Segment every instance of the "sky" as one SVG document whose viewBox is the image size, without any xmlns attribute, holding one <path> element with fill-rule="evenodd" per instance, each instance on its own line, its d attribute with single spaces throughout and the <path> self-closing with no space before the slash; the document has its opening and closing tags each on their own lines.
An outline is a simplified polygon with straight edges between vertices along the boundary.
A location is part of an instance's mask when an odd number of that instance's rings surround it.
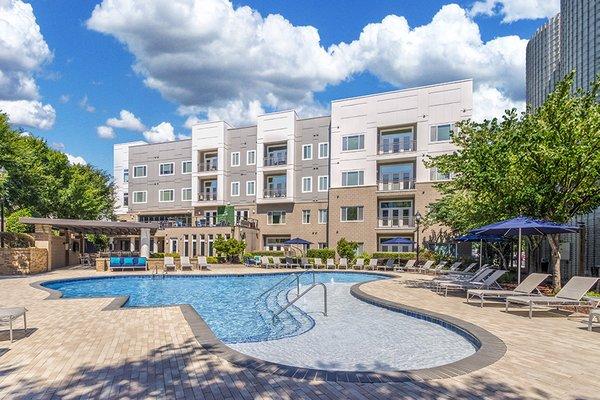
<svg viewBox="0 0 600 400">
<path fill-rule="evenodd" d="M 500 117 L 506 108 L 525 109 L 525 44 L 541 24 L 559 11 L 559 0 L 474 0 L 453 2 L 432 0 L 315 0 L 293 1 L 267 0 L 159 0 L 148 1 L 122 0 L 83 1 L 77 0 L 0 0 L 0 110 L 6 113 L 14 127 L 45 139 L 51 146 L 66 153 L 72 163 L 89 163 L 111 173 L 113 144 L 141 140 L 152 142 L 185 139 L 191 134 L 190 126 L 197 121 L 224 120 L 235 126 L 252 125 L 259 114 L 293 107 L 301 117 L 329 115 L 329 102 L 335 99 L 466 78 L 474 79 L 474 119 Z"/>
</svg>

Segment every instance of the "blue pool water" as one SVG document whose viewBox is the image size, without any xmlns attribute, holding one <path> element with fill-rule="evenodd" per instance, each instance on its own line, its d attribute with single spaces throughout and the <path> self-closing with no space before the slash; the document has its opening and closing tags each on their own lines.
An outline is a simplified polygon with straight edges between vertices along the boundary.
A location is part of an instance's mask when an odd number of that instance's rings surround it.
<svg viewBox="0 0 600 400">
<path fill-rule="evenodd" d="M 132 307 L 183 304 L 190 304 L 203 318 L 217 337 L 226 343 L 240 343 L 257 342 L 297 336 L 310 330 L 315 324 L 314 319 L 299 308 L 293 306 L 287 309 L 275 323 L 271 318 L 286 302 L 287 294 L 294 286 L 292 274 L 287 274 L 288 278 L 285 283 L 266 293 L 262 293 L 284 278 L 283 274 L 263 275 L 223 276 L 167 276 L 166 278 L 146 276 L 124 276 L 49 282 L 43 286 L 62 292 L 64 298 L 79 298 L 129 296 L 126 307 Z M 355 283 L 386 278 L 381 275 L 357 273 L 320 272 L 315 274 L 316 281 L 326 283 Z M 301 283 L 305 285 L 312 282 L 312 274 L 301 275 Z"/>
</svg>

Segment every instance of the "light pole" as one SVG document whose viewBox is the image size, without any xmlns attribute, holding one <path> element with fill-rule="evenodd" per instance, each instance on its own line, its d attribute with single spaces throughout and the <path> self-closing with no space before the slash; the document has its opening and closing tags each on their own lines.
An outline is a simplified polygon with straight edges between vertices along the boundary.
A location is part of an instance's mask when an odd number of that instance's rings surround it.
<svg viewBox="0 0 600 400">
<path fill-rule="evenodd" d="M 420 245 L 420 225 L 422 217 L 420 213 L 417 211 L 414 217 L 415 218 L 416 228 L 416 264 L 418 267 L 419 263 Z"/>
<path fill-rule="evenodd" d="M 5 199 L 4 190 L 4 182 L 7 172 L 3 165 L 0 169 L 0 248 L 4 248 L 4 237 L 3 235 L 5 230 L 4 215 L 4 203 Z"/>
</svg>

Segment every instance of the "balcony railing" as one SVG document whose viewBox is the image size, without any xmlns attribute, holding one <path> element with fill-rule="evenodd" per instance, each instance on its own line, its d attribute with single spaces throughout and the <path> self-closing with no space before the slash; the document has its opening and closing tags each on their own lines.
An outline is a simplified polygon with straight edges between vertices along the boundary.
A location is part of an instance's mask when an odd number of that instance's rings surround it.
<svg viewBox="0 0 600 400">
<path fill-rule="evenodd" d="M 287 153 L 279 154 L 275 153 L 267 155 L 264 159 L 264 166 L 277 166 L 286 165 L 287 163 Z"/>
<path fill-rule="evenodd" d="M 258 222 L 256 219 L 246 218 L 236 220 L 235 224 L 232 224 L 224 220 L 216 222 L 216 217 L 207 217 L 197 219 L 195 226 L 198 227 L 229 227 L 234 225 L 244 228 L 258 229 Z"/>
<path fill-rule="evenodd" d="M 200 163 L 198 167 L 199 172 L 204 172 L 217 171 L 218 169 L 218 162 L 216 161 L 211 161 L 213 162 L 208 162 Z"/>
<path fill-rule="evenodd" d="M 415 189 L 415 179 L 385 180 L 378 180 L 378 190 L 383 192 L 394 191 L 412 190 Z"/>
<path fill-rule="evenodd" d="M 216 201 L 217 199 L 217 193 L 216 191 L 214 192 L 210 192 L 200 193 L 199 196 L 199 201 Z"/>
<path fill-rule="evenodd" d="M 379 228 L 407 228 L 414 227 L 414 221 L 412 217 L 388 217 L 384 218 L 379 218 Z"/>
<path fill-rule="evenodd" d="M 412 152 L 416 151 L 416 140 L 403 140 L 405 141 L 393 142 L 387 142 L 385 141 L 380 143 L 379 150 L 379 154 L 390 154 L 397 153 Z"/>
<path fill-rule="evenodd" d="M 283 198 L 287 197 L 287 191 L 284 187 L 284 189 L 265 189 L 263 193 L 263 198 Z"/>
</svg>

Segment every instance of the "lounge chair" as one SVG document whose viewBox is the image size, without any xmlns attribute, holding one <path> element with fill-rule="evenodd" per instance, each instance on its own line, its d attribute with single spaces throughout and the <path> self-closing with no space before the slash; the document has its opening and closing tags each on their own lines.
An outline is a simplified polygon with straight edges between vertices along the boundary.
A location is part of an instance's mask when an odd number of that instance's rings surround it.
<svg viewBox="0 0 600 400">
<path fill-rule="evenodd" d="M 594 319 L 599 322 L 600 322 L 600 310 L 599 308 L 595 308 L 597 309 L 590 310 L 589 314 L 588 323 L 588 331 L 592 331 Z"/>
<path fill-rule="evenodd" d="M 174 261 L 174 258 L 169 256 L 165 256 L 164 259 L 164 269 L 165 271 L 169 271 L 171 268 L 174 272 L 176 269 L 176 265 Z"/>
<path fill-rule="evenodd" d="M 364 262 L 365 261 L 364 258 L 357 258 L 353 267 L 354 269 L 363 270 L 365 265 Z"/>
<path fill-rule="evenodd" d="M 416 272 L 423 273 L 427 273 L 435 263 L 435 261 L 429 260 L 430 261 L 426 261 L 421 267 L 416 266 L 415 271 Z"/>
<path fill-rule="evenodd" d="M 394 268 L 394 271 L 405 271 L 414 268 L 416 261 L 415 259 L 411 259 L 413 260 L 408 260 L 405 265 L 401 267 L 399 264 Z"/>
<path fill-rule="evenodd" d="M 498 270 L 492 269 L 487 269 L 476 275 L 467 280 L 463 279 L 458 279 L 450 281 L 435 281 L 433 282 L 436 288 L 436 292 L 439 292 L 443 289 L 449 287 L 453 289 L 463 289 L 465 290 L 469 288 L 488 288 L 490 287 L 481 286 L 483 282 Z M 445 289 L 446 295 L 447 293 L 447 289 Z"/>
<path fill-rule="evenodd" d="M 340 258 L 338 265 L 338 268 L 341 269 L 348 269 L 348 262 L 347 258 Z"/>
<path fill-rule="evenodd" d="M 383 269 L 384 271 L 391 270 L 393 271 L 395 267 L 394 259 L 387 259 L 385 264 L 380 266 L 379 265 L 379 269 Z"/>
<path fill-rule="evenodd" d="M 208 270 L 209 268 L 209 264 L 207 263 L 207 259 L 205 256 L 202 256 L 198 257 L 198 268 L 201 270 Z"/>
<path fill-rule="evenodd" d="M 190 257 L 184 256 L 182 256 L 180 260 L 180 268 L 183 272 L 184 269 L 188 269 L 191 271 L 193 270 L 193 266 L 190 260 Z"/>
<path fill-rule="evenodd" d="M 581 305 L 582 299 L 589 290 L 595 285 L 599 278 L 597 277 L 587 277 L 575 276 L 568 281 L 554 297 L 546 296 L 510 296 L 506 298 L 506 313 L 510 303 L 529 306 L 529 318 L 533 317 L 533 307 L 538 306 L 557 307 L 566 305 L 575 306 Z"/>
<path fill-rule="evenodd" d="M 321 258 L 316 257 L 315 259 L 314 257 L 314 268 L 316 269 L 320 269 L 324 267 L 323 263 L 322 262 Z"/>
<path fill-rule="evenodd" d="M 27 309 L 23 307 L 13 307 L 9 308 L 0 308 L 0 323 L 9 323 L 9 332 L 10 342 L 13 343 L 13 321 L 22 315 L 23 317 L 24 332 L 26 333 L 27 329 L 26 316 Z"/>
<path fill-rule="evenodd" d="M 438 263 L 438 265 L 433 268 L 431 268 L 427 271 L 425 272 L 430 273 L 437 274 L 442 273 L 443 270 L 447 264 L 447 262 L 446 261 L 442 261 Z"/>
<path fill-rule="evenodd" d="M 326 269 L 335 269 L 336 267 L 335 260 L 330 258 L 326 260 Z"/>
<path fill-rule="evenodd" d="M 462 262 L 458 261 L 459 262 L 454 262 L 450 267 L 450 268 L 446 270 L 438 271 L 438 273 L 445 274 L 451 273 L 454 272 L 459 271 L 459 269 L 462 264 Z"/>
<path fill-rule="evenodd" d="M 433 281 L 467 281 L 478 275 L 483 272 L 492 270 L 488 264 L 484 264 L 479 268 L 475 272 L 463 273 L 463 271 L 457 271 L 447 274 L 440 276 L 434 278 Z"/>
<path fill-rule="evenodd" d="M 467 290 L 470 288 L 479 288 L 488 289 L 494 287 L 501 289 L 501 286 L 496 281 L 508 271 L 504 270 L 494 270 L 492 274 L 489 275 L 481 281 L 474 282 L 470 282 L 450 283 L 443 285 L 445 291 L 444 296 L 446 297 L 449 289 L 460 290 Z"/>
<path fill-rule="evenodd" d="M 372 258 L 371 260 L 370 258 L 369 264 L 364 268 L 367 269 L 373 270 L 377 269 L 378 259 L 374 258 Z"/>
<path fill-rule="evenodd" d="M 467 303 L 469 303 L 470 299 L 474 297 L 479 297 L 481 306 L 483 307 L 485 298 L 505 298 L 513 295 L 522 296 L 531 296 L 535 290 L 539 295 L 540 293 L 537 288 L 550 274 L 533 273 L 528 276 L 516 287 L 512 290 L 475 289 L 467 289 Z"/>
<path fill-rule="evenodd" d="M 311 269 L 314 266 L 309 262 L 308 258 L 301 258 L 300 265 L 301 268 Z"/>
<path fill-rule="evenodd" d="M 282 263 L 280 258 L 278 257 L 272 257 L 273 261 L 272 266 L 273 264 L 274 268 L 282 268 L 285 264 Z"/>
<path fill-rule="evenodd" d="M 287 268 L 295 268 L 300 267 L 300 265 L 294 261 L 291 257 L 286 257 L 285 262 L 286 269 Z"/>
</svg>

